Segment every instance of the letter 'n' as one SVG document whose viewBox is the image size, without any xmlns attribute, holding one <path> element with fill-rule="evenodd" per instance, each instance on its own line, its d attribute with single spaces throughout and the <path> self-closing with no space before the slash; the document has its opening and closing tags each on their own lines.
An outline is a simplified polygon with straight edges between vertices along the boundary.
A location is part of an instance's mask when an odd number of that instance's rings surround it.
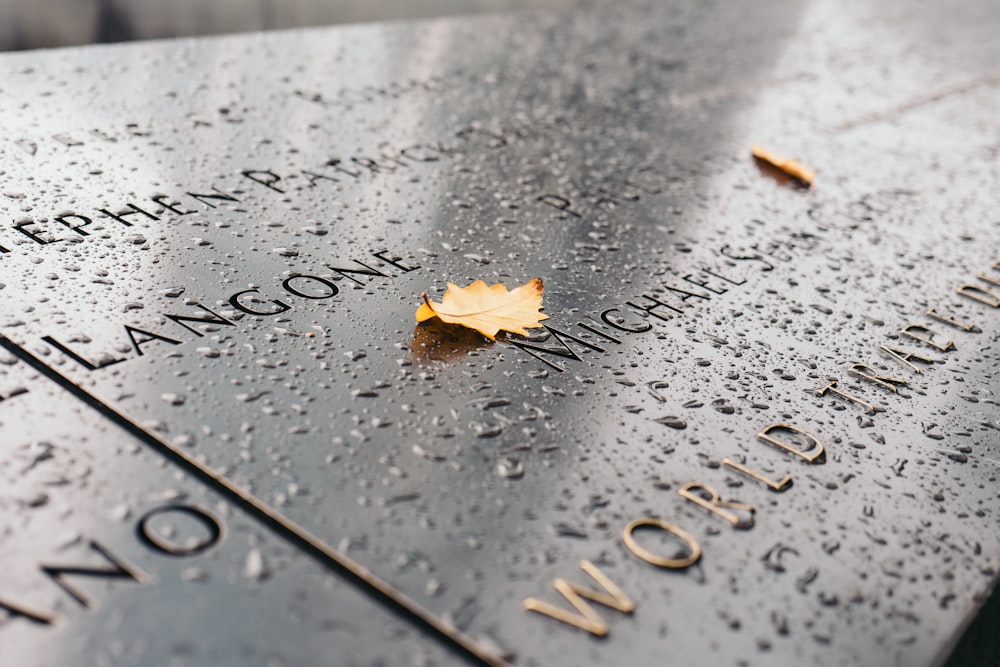
<svg viewBox="0 0 1000 667">
<path fill-rule="evenodd" d="M 626 614 L 631 614 L 635 608 L 631 599 L 590 561 L 585 560 L 580 562 L 580 567 L 595 581 L 604 588 L 606 592 L 599 591 L 558 577 L 553 582 L 553 587 L 564 596 L 576 611 L 575 613 L 539 599 L 531 597 L 524 600 L 524 608 L 550 617 L 600 637 L 607 635 L 609 626 L 586 600 L 606 606 Z"/>
<path fill-rule="evenodd" d="M 113 556 L 110 552 L 95 541 L 91 540 L 89 544 L 91 550 L 100 555 L 111 567 L 104 568 L 87 566 L 63 566 L 41 565 L 42 572 L 74 599 L 81 607 L 88 608 L 92 607 L 92 601 L 78 589 L 66 580 L 67 575 L 108 578 L 130 579 L 138 583 L 145 583 L 146 579 L 145 574 Z"/>
</svg>

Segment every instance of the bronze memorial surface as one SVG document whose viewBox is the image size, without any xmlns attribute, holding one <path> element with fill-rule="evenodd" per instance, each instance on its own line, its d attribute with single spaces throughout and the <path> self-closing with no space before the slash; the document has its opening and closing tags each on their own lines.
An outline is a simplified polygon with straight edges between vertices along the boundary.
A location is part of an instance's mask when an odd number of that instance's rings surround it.
<svg viewBox="0 0 1000 667">
<path fill-rule="evenodd" d="M 1000 559 L 1000 115 L 1000 12 L 993 3 L 766 2 L 746 6 L 696 2 L 575 13 L 528 13 L 0 55 L 0 665 L 942 665 L 996 584 Z M 475 282 L 544 288 L 542 317 L 523 335 L 499 332 L 495 340 L 435 316 L 417 324 L 417 308 Z"/>
</svg>

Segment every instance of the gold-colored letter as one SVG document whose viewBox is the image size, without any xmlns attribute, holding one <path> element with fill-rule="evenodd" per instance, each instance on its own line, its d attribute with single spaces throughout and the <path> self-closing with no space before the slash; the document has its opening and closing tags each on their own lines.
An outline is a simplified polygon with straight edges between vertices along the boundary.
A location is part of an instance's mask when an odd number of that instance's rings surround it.
<svg viewBox="0 0 1000 667">
<path fill-rule="evenodd" d="M 918 374 L 922 374 L 923 370 L 909 361 L 913 359 L 929 365 L 937 363 L 937 360 L 931 359 L 915 353 L 905 352 L 892 348 L 880 345 L 880 349 L 888 354 L 893 358 L 899 361 Z"/>
<path fill-rule="evenodd" d="M 966 284 L 957 289 L 957 293 L 995 308 L 1000 307 L 1000 296 L 991 290 L 974 285 L 970 285 Z"/>
<path fill-rule="evenodd" d="M 728 458 L 724 458 L 723 464 L 729 466 L 738 471 L 746 475 L 763 483 L 775 492 L 782 492 L 791 486 L 793 482 L 792 477 L 787 475 L 780 480 L 776 481 L 770 479 L 758 472 L 744 466 Z"/>
<path fill-rule="evenodd" d="M 967 332 L 980 333 L 981 329 L 975 325 L 967 324 L 958 321 L 952 317 L 938 313 L 933 309 L 929 309 L 926 313 L 928 316 L 937 320 L 955 327 Z"/>
<path fill-rule="evenodd" d="M 923 325 L 914 324 L 910 324 L 901 329 L 900 333 L 918 341 L 923 342 L 935 348 L 945 352 L 954 348 L 954 344 L 952 340 L 948 339 L 943 343 L 934 342 L 933 336 L 945 337 L 943 334 Z M 925 333 L 930 335 L 924 336 L 919 334 Z"/>
<path fill-rule="evenodd" d="M 1000 279 L 993 277 L 987 275 L 980 272 L 976 277 L 983 281 L 996 286 L 1000 286 Z M 996 268 L 996 265 L 993 266 Z"/>
<path fill-rule="evenodd" d="M 6 611 L 9 616 L 14 618 L 19 617 L 23 618 L 30 622 L 35 624 L 49 626 L 53 624 L 57 619 L 53 616 L 47 615 L 41 612 L 30 610 L 24 607 L 13 604 L 0 599 L 0 610 Z"/>
<path fill-rule="evenodd" d="M 874 414 L 880 410 L 880 408 L 838 388 L 836 380 L 832 380 L 825 386 L 816 391 L 816 396 L 825 396 L 828 391 L 845 399 L 863 406 L 868 410 L 870 414 Z"/>
<path fill-rule="evenodd" d="M 719 516 L 733 525 L 736 529 L 750 529 L 754 526 L 753 515 L 755 510 L 751 505 L 733 501 L 722 501 L 718 492 L 706 484 L 699 482 L 690 482 L 677 491 L 681 496 Z M 742 510 L 749 513 L 750 517 L 745 520 L 735 513 L 729 511 L 725 508 Z M 707 498 L 699 492 L 703 492 L 709 496 Z"/>
<path fill-rule="evenodd" d="M 882 376 L 874 369 L 863 364 L 855 363 L 848 370 L 848 372 L 861 378 L 868 380 L 888 389 L 894 393 L 898 393 L 898 385 L 902 386 L 908 383 L 904 380 L 890 377 Z"/>
<path fill-rule="evenodd" d="M 768 426 L 759 433 L 757 437 L 771 444 L 803 458 L 810 463 L 824 463 L 825 450 L 821 441 L 813 435 L 790 425 L 779 423 Z M 802 450 L 787 442 L 771 435 L 774 430 L 783 430 L 798 434 L 807 438 L 812 442 L 812 446 L 806 450 Z"/>
<path fill-rule="evenodd" d="M 607 636 L 609 626 L 585 600 L 586 599 L 630 615 L 634 609 L 634 604 L 627 595 L 594 565 L 589 561 L 585 560 L 580 562 L 580 568 L 608 592 L 603 592 L 557 577 L 553 582 L 553 586 L 575 609 L 576 613 L 536 598 L 530 597 L 524 600 L 523 606 L 527 610 L 545 615 L 600 637 Z"/>
<path fill-rule="evenodd" d="M 627 525 L 623 532 L 623 540 L 628 549 L 640 558 L 656 566 L 671 569 L 683 569 L 697 562 L 701 555 L 701 548 L 699 544 L 691 535 L 674 525 L 656 518 L 647 517 L 634 520 Z M 636 529 L 646 526 L 658 528 L 677 536 L 685 542 L 689 548 L 691 553 L 686 558 L 670 558 L 659 556 L 637 544 L 633 534 Z"/>
</svg>

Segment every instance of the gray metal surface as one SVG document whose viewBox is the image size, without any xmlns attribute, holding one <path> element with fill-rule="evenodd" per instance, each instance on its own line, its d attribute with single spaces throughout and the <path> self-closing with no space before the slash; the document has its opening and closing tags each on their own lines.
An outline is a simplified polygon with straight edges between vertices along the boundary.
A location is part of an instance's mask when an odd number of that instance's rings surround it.
<svg viewBox="0 0 1000 667">
<path fill-rule="evenodd" d="M 25 665 L 589 664 L 939 665 L 996 581 L 1000 549 L 998 346 L 997 190 L 999 15 L 989 3 L 911 7 L 906 3 L 763 2 L 745 12 L 693 1 L 639 11 L 520 15 L 31 53 L 0 57 L 1 334 L 0 400 L 0 664 Z M 548 331 L 489 342 L 471 333 L 413 323 L 422 291 L 439 298 L 447 282 L 520 282 L 543 278 Z M 578 566 L 589 560 L 635 603 L 630 615 L 591 602 L 609 630 L 604 638 L 523 607 L 529 597 L 571 609 L 552 583 L 557 578 L 600 589 Z M 796 187 L 748 156 L 758 142 L 816 169 L 814 188 Z M 692 482 L 757 510 L 733 524 L 678 493 Z M 702 554 L 695 564 L 664 569 L 636 556 L 642 549 L 679 560 L 696 541 Z M 826 448 L 812 463 L 757 434 L 806 450 L 808 443 L 779 424 L 810 433 Z M 648 527 L 623 540 L 627 524 L 653 517 L 685 530 L 691 544 Z M 793 483 L 778 493 L 724 461 Z M 920 354 L 904 363 L 882 349 Z"/>
</svg>

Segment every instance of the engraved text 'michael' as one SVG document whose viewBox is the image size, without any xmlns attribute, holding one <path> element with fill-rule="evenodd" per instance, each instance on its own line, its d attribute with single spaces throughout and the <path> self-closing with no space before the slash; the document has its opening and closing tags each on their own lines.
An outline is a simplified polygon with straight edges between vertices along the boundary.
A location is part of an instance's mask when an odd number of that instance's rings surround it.
<svg viewBox="0 0 1000 667">
<path fill-rule="evenodd" d="M 567 360 L 584 361 L 571 346 L 569 342 L 602 354 L 606 349 L 565 332 L 546 325 L 542 325 L 545 331 L 541 336 L 529 338 L 509 339 L 511 343 L 555 370 L 562 372 L 564 368 L 544 357 L 540 354 L 553 355 Z M 537 344 L 553 341 L 558 344 L 541 345 Z"/>
</svg>

